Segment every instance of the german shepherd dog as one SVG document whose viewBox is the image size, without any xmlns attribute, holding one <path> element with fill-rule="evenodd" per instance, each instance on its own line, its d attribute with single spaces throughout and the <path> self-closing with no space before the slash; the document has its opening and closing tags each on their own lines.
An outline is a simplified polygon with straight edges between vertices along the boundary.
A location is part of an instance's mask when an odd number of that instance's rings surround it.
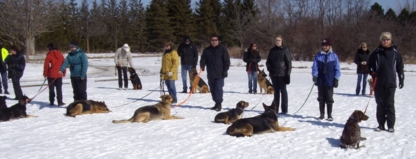
<svg viewBox="0 0 416 159">
<path fill-rule="evenodd" d="M 217 114 L 214 119 L 214 122 L 218 123 L 222 123 L 229 124 L 233 123 L 239 119 L 241 119 L 245 108 L 247 108 L 249 105 L 249 103 L 244 101 L 240 101 L 236 104 L 236 108 L 230 110 L 226 112 L 222 112 Z"/>
<path fill-rule="evenodd" d="M 87 114 L 100 113 L 106 113 L 111 112 L 107 107 L 105 103 L 106 102 L 101 102 L 90 100 L 78 100 L 68 105 L 66 114 L 63 115 L 76 118 L 74 117 L 77 115 Z"/>
<path fill-rule="evenodd" d="M 258 83 L 260 87 L 260 93 L 262 93 L 263 88 L 264 90 L 264 94 L 274 94 L 274 90 L 273 86 L 270 81 L 266 78 L 267 76 L 267 75 L 264 71 L 264 69 L 260 71 L 259 72 L 257 76 L 258 80 Z"/>
<path fill-rule="evenodd" d="M 2 107 L 0 111 L 0 121 L 9 121 L 13 119 L 23 118 L 34 117 L 38 117 L 36 116 L 28 115 L 26 112 L 26 105 L 28 101 L 29 98 L 27 96 L 23 96 L 20 100 L 19 98 L 19 102 L 12 106 L 8 108 L 7 107 L 5 101 L 5 99 L 8 97 L 2 96 L 0 98 L 1 107 Z"/>
<path fill-rule="evenodd" d="M 277 108 L 275 102 L 273 101 L 270 106 L 268 106 L 264 103 L 263 102 L 264 113 L 268 112 L 269 111 L 273 111 L 277 112 Z"/>
<path fill-rule="evenodd" d="M 133 90 L 140 90 L 142 89 L 142 85 L 141 81 L 134 68 L 130 67 L 129 66 L 128 71 L 130 74 L 130 80 L 133 86 Z"/>
<path fill-rule="evenodd" d="M 294 131 L 295 129 L 296 128 L 284 127 L 279 126 L 277 115 L 275 111 L 268 111 L 260 115 L 253 117 L 240 119 L 235 122 L 230 126 L 227 129 L 226 133 L 229 135 L 238 137 L 242 137 L 247 136 L 249 137 L 255 134 L 272 133 L 276 131 Z"/>
<path fill-rule="evenodd" d="M 148 121 L 155 120 L 163 120 L 180 119 L 184 119 L 181 117 L 175 116 L 171 116 L 171 103 L 174 99 L 169 95 L 163 95 L 159 98 L 163 99 L 160 102 L 154 105 L 144 106 L 139 108 L 135 111 L 133 116 L 129 119 L 125 120 L 114 120 L 111 122 L 116 123 L 125 123 L 140 122 L 147 123 Z"/>
<path fill-rule="evenodd" d="M 340 138 L 341 148 L 351 148 L 360 149 L 359 142 L 367 139 L 363 137 L 362 138 L 360 128 L 358 124 L 359 122 L 368 120 L 369 117 L 359 110 L 355 110 L 351 115 L 347 121 L 344 127 L 344 129 Z"/>
<path fill-rule="evenodd" d="M 201 77 L 200 79 L 199 77 L 199 80 L 197 84 L 196 83 L 196 88 L 193 88 L 193 92 L 191 93 L 195 93 L 197 89 L 200 93 L 210 93 L 209 87 L 208 86 Z M 195 68 L 190 69 L 189 78 L 192 84 L 192 88 L 193 87 L 195 78 L 198 76 L 198 73 Z"/>
</svg>

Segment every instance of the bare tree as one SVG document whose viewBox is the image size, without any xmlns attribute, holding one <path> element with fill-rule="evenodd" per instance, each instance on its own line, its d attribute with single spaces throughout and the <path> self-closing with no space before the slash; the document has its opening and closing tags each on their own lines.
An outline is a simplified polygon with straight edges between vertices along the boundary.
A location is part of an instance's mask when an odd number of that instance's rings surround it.
<svg viewBox="0 0 416 159">
<path fill-rule="evenodd" d="M 25 47 L 28 54 L 35 54 L 35 37 L 43 33 L 50 31 L 54 26 L 53 24 L 55 15 L 53 16 L 57 8 L 54 0 L 2 0 L 1 5 L 0 18 L 2 21 L 0 25 L 0 34 L 8 38 L 7 39 L 3 38 L 3 39 L 11 44 L 18 44 Z"/>
</svg>

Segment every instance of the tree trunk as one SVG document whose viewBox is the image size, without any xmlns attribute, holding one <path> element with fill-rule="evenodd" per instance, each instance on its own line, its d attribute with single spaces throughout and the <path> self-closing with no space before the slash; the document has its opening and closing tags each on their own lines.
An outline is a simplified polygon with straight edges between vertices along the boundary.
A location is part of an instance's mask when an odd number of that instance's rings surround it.
<svg viewBox="0 0 416 159">
<path fill-rule="evenodd" d="M 25 40 L 26 50 L 25 52 L 26 56 L 26 60 L 28 61 L 30 60 L 29 55 L 35 55 L 35 37 L 29 37 Z"/>
</svg>

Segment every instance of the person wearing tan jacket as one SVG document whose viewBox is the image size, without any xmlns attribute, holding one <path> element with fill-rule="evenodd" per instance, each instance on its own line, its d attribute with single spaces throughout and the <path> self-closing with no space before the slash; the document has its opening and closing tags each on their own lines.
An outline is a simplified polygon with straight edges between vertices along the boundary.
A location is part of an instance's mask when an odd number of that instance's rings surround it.
<svg viewBox="0 0 416 159">
<path fill-rule="evenodd" d="M 162 66 L 160 71 L 161 75 L 161 80 L 165 80 L 164 81 L 168 89 L 169 94 L 171 95 L 173 99 L 174 99 L 172 103 L 177 103 L 177 99 L 176 92 L 175 82 L 178 78 L 178 71 L 179 61 L 177 51 L 172 49 L 172 42 L 168 40 L 165 44 L 164 48 L 165 50 L 162 57 L 162 61 L 161 64 Z"/>
<path fill-rule="evenodd" d="M 128 84 L 127 69 L 130 64 L 130 67 L 134 68 L 132 61 L 132 58 L 129 45 L 128 44 L 124 44 L 123 47 L 118 48 L 115 54 L 114 60 L 118 73 L 118 84 L 120 91 L 122 88 L 123 83 L 123 79 L 124 77 L 124 87 L 125 91 L 128 87 Z M 122 76 L 123 73 L 123 77 Z"/>
</svg>

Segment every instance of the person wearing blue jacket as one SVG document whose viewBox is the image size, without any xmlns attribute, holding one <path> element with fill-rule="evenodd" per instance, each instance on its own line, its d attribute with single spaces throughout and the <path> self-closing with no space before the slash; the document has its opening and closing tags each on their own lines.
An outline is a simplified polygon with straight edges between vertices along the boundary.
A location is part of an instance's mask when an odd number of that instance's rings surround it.
<svg viewBox="0 0 416 159">
<path fill-rule="evenodd" d="M 71 41 L 69 45 L 71 51 L 67 56 L 59 71 L 60 74 L 63 75 L 63 71 L 69 66 L 70 73 L 71 83 L 73 90 L 73 95 L 74 101 L 79 100 L 87 100 L 87 94 L 86 90 L 87 86 L 87 75 L 86 75 L 88 67 L 88 60 L 86 55 L 80 47 L 78 47 L 78 43 L 75 41 Z"/>
<path fill-rule="evenodd" d="M 312 68 L 312 72 L 313 80 L 314 84 L 318 87 L 318 97 L 320 114 L 319 119 L 323 119 L 325 112 L 325 104 L 327 105 L 327 109 L 328 121 L 333 121 L 332 113 L 333 103 L 334 103 L 333 96 L 333 87 L 337 88 L 339 79 L 341 74 L 340 71 L 340 67 L 338 57 L 335 52 L 333 52 L 331 45 L 331 41 L 326 37 L 322 42 L 322 48 L 320 52 L 315 56 Z"/>
</svg>

